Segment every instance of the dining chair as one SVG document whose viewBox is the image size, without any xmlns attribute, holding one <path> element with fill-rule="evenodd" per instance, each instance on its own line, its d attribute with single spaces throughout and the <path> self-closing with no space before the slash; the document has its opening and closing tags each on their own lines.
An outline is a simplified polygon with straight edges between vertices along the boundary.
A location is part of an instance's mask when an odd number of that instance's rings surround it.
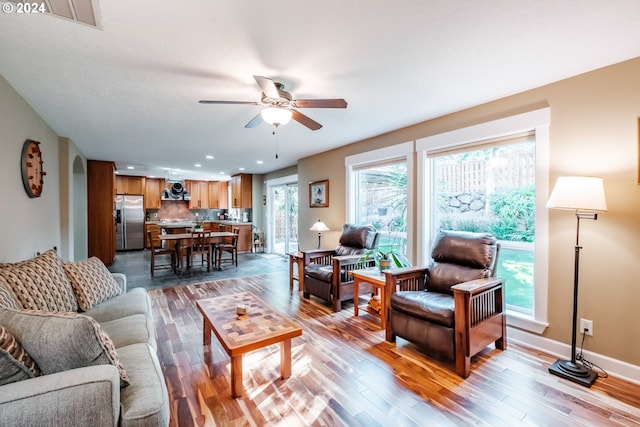
<svg viewBox="0 0 640 427">
<path fill-rule="evenodd" d="M 150 275 L 154 277 L 154 270 L 170 269 L 175 271 L 176 267 L 176 255 L 174 250 L 170 248 L 163 248 L 159 243 L 157 236 L 158 235 L 154 236 L 151 230 L 147 230 L 147 235 L 151 251 Z M 170 256 L 170 263 L 156 263 L 156 256 Z"/>
<path fill-rule="evenodd" d="M 233 228 L 232 232 L 235 234 L 231 237 L 225 237 L 223 242 L 216 246 L 217 256 L 217 265 L 220 270 L 222 267 L 222 263 L 230 263 L 238 267 L 237 256 L 237 243 L 240 230 L 239 228 Z M 228 252 L 231 256 L 228 258 L 224 258 L 223 255 Z"/>
<path fill-rule="evenodd" d="M 207 231 L 192 231 L 188 254 L 192 273 L 195 266 L 195 259 L 199 254 L 201 258 L 201 265 L 204 265 L 206 255 L 206 261 L 207 271 L 210 272 L 211 262 L 211 233 Z"/>
</svg>

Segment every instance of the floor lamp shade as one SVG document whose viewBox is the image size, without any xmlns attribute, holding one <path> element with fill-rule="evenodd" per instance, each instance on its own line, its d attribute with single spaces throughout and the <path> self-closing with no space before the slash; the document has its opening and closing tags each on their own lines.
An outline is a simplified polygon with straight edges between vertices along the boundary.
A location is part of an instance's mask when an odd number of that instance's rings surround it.
<svg viewBox="0 0 640 427">
<path fill-rule="evenodd" d="M 564 209 L 568 209 L 580 211 L 607 211 L 603 182 L 602 178 L 594 177 L 567 176 L 565 177 L 559 177 L 555 185 L 547 204 L 547 208 Z"/>
<path fill-rule="evenodd" d="M 597 374 L 583 363 L 576 360 L 576 346 L 578 299 L 579 269 L 579 261 L 581 248 L 579 241 L 580 219 L 597 219 L 597 211 L 607 211 L 603 182 L 602 178 L 590 177 L 559 177 L 555 185 L 547 204 L 547 208 L 575 210 L 577 224 L 575 249 L 572 324 L 571 360 L 556 360 L 549 368 L 550 373 L 588 387 L 596 380 Z"/>
</svg>

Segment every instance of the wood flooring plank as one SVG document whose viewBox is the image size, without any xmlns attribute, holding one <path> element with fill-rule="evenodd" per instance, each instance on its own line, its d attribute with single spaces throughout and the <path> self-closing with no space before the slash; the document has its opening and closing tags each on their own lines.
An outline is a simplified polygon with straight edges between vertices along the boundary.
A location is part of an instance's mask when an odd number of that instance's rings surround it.
<svg viewBox="0 0 640 427">
<path fill-rule="evenodd" d="M 556 359 L 537 350 L 510 343 L 506 352 L 489 347 L 473 358 L 471 377 L 463 379 L 455 374 L 453 362 L 429 358 L 414 345 L 401 339 L 396 343 L 386 342 L 378 320 L 370 316 L 353 317 L 352 302 L 344 304 L 345 308 L 337 313 L 315 297 L 305 301 L 298 292 L 289 293 L 287 273 L 273 273 L 150 290 L 157 331 L 158 354 L 166 380 L 170 401 L 172 426 L 412 426 L 486 426 L 539 425 L 567 426 L 582 425 L 640 425 L 640 386 L 614 377 L 598 379 L 592 388 L 585 388 L 549 374 L 546 369 Z M 303 327 L 303 335 L 292 340 L 291 378 L 280 379 L 280 345 L 272 345 L 243 355 L 243 383 L 245 394 L 237 399 L 231 398 L 229 358 L 213 335 L 211 346 L 202 346 L 202 317 L 194 306 L 197 299 L 248 291 L 252 292 Z"/>
</svg>

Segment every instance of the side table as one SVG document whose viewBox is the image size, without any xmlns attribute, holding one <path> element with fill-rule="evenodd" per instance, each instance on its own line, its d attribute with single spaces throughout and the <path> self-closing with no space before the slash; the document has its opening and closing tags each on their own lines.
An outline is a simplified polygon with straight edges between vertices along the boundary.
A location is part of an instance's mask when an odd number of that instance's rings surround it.
<svg viewBox="0 0 640 427">
<path fill-rule="evenodd" d="M 288 254 L 289 258 L 289 270 L 290 292 L 293 293 L 293 284 L 294 280 L 298 281 L 299 291 L 303 291 L 304 287 L 304 252 L 291 252 Z M 294 263 L 296 266 L 296 271 L 294 271 Z"/>
<path fill-rule="evenodd" d="M 353 270 L 350 273 L 354 279 L 354 316 L 358 318 L 359 310 L 361 309 L 371 314 L 376 317 L 380 318 L 381 322 L 381 329 L 386 329 L 386 310 L 385 285 L 386 279 L 384 275 L 380 272 L 378 268 L 366 268 L 368 269 Z M 359 287 L 360 283 L 369 283 L 375 288 L 375 292 L 380 295 L 381 312 L 379 313 L 373 310 L 368 307 L 364 308 L 359 307 Z"/>
</svg>

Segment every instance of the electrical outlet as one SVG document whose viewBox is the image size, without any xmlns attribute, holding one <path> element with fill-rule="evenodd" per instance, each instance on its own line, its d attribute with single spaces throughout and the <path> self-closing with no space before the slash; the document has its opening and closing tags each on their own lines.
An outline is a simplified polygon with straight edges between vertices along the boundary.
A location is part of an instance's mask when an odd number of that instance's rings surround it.
<svg viewBox="0 0 640 427">
<path fill-rule="evenodd" d="M 593 321 L 591 320 L 584 319 L 580 319 L 580 328 L 579 333 L 584 333 L 585 331 L 586 335 L 593 336 Z"/>
</svg>

